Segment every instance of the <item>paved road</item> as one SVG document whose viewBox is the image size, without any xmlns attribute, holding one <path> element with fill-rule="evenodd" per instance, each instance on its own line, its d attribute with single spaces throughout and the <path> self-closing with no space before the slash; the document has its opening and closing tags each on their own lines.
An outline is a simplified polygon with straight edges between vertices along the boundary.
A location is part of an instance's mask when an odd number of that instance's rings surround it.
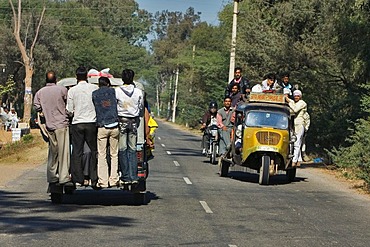
<svg viewBox="0 0 370 247">
<path fill-rule="evenodd" d="M 258 186 L 258 176 L 253 173 L 244 173 L 238 168 L 230 172 L 231 178 L 222 178 L 217 175 L 218 167 L 209 164 L 206 158 L 200 155 L 200 137 L 175 129 L 166 123 L 160 123 L 160 128 L 157 133 L 155 159 L 150 162 L 151 170 L 147 185 L 147 205 L 136 206 L 132 205 L 132 195 L 116 189 L 97 191 L 89 189 L 78 189 L 74 195 L 66 197 L 63 205 L 52 205 L 46 192 L 45 173 L 45 165 L 41 166 L 16 181 L 9 183 L 7 188 L 0 192 L 0 246 L 165 246 L 349 246 L 370 246 L 370 201 L 367 197 L 359 195 L 334 179 L 312 168 L 298 169 L 296 182 L 287 183 L 284 175 L 272 176 L 269 186 Z"/>
</svg>

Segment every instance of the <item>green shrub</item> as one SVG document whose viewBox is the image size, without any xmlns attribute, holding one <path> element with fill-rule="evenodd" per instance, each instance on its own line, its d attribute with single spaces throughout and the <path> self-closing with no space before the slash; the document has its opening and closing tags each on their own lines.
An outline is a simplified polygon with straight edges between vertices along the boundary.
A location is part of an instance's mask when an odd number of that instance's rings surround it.
<svg viewBox="0 0 370 247">
<path fill-rule="evenodd" d="M 349 176 L 348 172 L 353 173 L 356 177 L 364 180 L 369 187 L 370 183 L 370 122 L 368 119 L 360 119 L 355 125 L 355 129 L 353 133 L 347 140 L 349 146 L 345 147 L 340 147 L 337 149 L 335 148 L 329 152 L 328 152 L 334 163 L 338 167 L 344 170 L 347 177 Z"/>
<path fill-rule="evenodd" d="M 1 148 L 0 151 L 0 159 L 1 159 L 10 155 L 19 153 L 21 151 L 34 145 L 35 145 L 34 140 L 34 136 L 31 134 L 27 134 L 22 137 L 20 141 L 19 141 L 8 143 Z"/>
<path fill-rule="evenodd" d="M 23 136 L 22 139 L 25 143 L 29 143 L 33 141 L 34 140 L 34 136 L 33 138 L 32 134 L 27 134 Z"/>
</svg>

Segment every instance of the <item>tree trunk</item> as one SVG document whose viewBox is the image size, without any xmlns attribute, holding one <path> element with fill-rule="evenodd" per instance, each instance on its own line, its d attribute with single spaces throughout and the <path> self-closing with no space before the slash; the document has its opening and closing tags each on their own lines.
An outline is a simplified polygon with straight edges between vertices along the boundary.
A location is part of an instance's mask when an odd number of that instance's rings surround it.
<svg viewBox="0 0 370 247">
<path fill-rule="evenodd" d="M 29 123 L 31 116 L 31 112 L 33 103 L 32 88 L 32 78 L 34 70 L 33 52 L 34 50 L 39 33 L 42 21 L 45 13 L 46 7 L 44 6 L 35 32 L 35 36 L 31 45 L 29 49 L 27 49 L 26 44 L 22 42 L 20 33 L 21 27 L 22 0 L 18 0 L 18 5 L 16 10 L 14 6 L 12 0 L 9 0 L 9 3 L 11 6 L 13 14 L 13 21 L 14 23 L 13 32 L 15 39 L 20 51 L 25 69 L 25 76 L 24 83 L 25 87 L 24 102 L 24 107 L 23 122 Z"/>
<path fill-rule="evenodd" d="M 25 86 L 24 103 L 24 107 L 23 122 L 28 123 L 30 122 L 31 116 L 32 104 L 33 100 L 32 89 L 32 82 L 33 70 L 32 66 L 28 63 L 25 63 L 25 72 L 26 70 L 25 79 Z"/>
</svg>

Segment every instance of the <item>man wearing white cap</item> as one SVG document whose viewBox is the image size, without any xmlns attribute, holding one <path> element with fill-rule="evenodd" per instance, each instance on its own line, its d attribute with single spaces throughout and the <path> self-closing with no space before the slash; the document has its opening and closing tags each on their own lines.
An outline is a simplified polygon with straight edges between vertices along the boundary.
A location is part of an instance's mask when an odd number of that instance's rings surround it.
<svg viewBox="0 0 370 247">
<path fill-rule="evenodd" d="M 294 125 L 294 129 L 297 139 L 295 143 L 294 144 L 294 149 L 293 166 L 299 166 L 302 161 L 302 156 L 301 149 L 304 132 L 305 132 L 306 124 L 305 116 L 307 112 L 307 104 L 302 99 L 302 92 L 299 90 L 295 90 L 293 93 L 294 100 L 290 99 L 286 94 L 286 100 L 289 104 L 290 107 L 295 114 Z"/>
</svg>

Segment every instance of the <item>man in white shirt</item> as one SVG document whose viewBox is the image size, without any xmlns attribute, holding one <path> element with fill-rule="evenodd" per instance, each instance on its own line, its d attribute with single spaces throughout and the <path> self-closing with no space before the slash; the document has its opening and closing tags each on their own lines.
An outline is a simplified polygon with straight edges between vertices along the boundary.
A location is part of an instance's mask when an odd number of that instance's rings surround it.
<svg viewBox="0 0 370 247">
<path fill-rule="evenodd" d="M 276 80 L 276 75 L 273 73 L 269 73 L 265 76 L 265 80 L 263 80 L 261 84 L 263 93 L 264 92 L 271 92 L 276 91 L 280 89 L 281 91 L 281 87 Z"/>
<path fill-rule="evenodd" d="M 95 108 L 92 99 L 92 92 L 99 88 L 98 86 L 87 82 L 87 68 L 81 65 L 76 71 L 77 85 L 68 90 L 67 107 L 68 114 L 73 115 L 72 124 L 70 128 L 72 139 L 72 160 L 71 167 L 72 181 L 76 184 L 87 186 L 89 183 L 89 179 L 91 179 L 91 185 L 96 188 L 97 180 L 97 162 L 96 158 L 97 148 L 97 136 L 96 117 Z M 89 168 L 89 176 L 84 176 L 84 165 L 82 161 L 83 155 L 84 145 L 85 141 L 91 150 L 91 160 Z"/>
<path fill-rule="evenodd" d="M 294 144 L 294 149 L 293 166 L 300 166 L 300 165 L 302 161 L 302 152 L 301 150 L 303 137 L 307 124 L 305 118 L 307 111 L 307 106 L 306 102 L 302 100 L 302 93 L 300 90 L 296 90 L 293 92 L 294 100 L 290 99 L 288 95 L 285 95 L 286 100 L 289 104 L 289 106 L 295 114 L 294 125 L 294 129 L 297 139 Z"/>
<path fill-rule="evenodd" d="M 121 171 L 121 181 L 125 184 L 133 184 L 138 183 L 136 147 L 137 141 L 137 128 L 139 125 L 139 116 L 142 114 L 144 105 L 144 98 L 143 91 L 135 87 L 133 80 L 135 72 L 129 68 L 122 71 L 122 79 L 124 84 L 116 89 L 117 107 L 119 119 L 120 132 L 119 143 L 119 163 Z"/>
</svg>

